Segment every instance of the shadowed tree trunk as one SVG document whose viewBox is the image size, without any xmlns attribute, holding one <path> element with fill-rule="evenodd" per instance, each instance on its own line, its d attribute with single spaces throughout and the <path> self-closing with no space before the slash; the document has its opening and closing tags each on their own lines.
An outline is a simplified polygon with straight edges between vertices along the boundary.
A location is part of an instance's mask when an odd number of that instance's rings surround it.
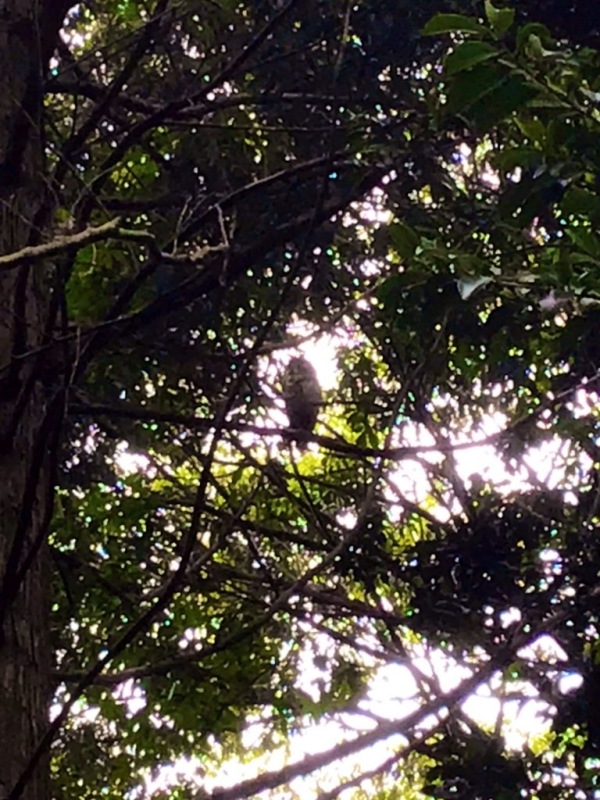
<svg viewBox="0 0 600 800">
<path fill-rule="evenodd" d="M 52 476 L 61 418 L 62 389 L 47 385 L 39 376 L 49 372 L 40 368 L 43 357 L 25 357 L 43 343 L 52 317 L 49 267 L 38 264 L 0 271 L 0 749 L 0 796 L 7 797 L 27 767 L 47 723 L 49 676 L 47 557 L 44 541 L 52 503 Z M 68 2 L 46 3 L 47 9 L 37 0 L 15 0 L 0 3 L 0 254 L 6 254 L 39 241 L 50 214 L 49 193 L 44 174 L 44 146 L 42 134 L 43 81 L 49 55 Z M 31 775 L 21 796 L 34 800 L 48 798 L 47 764 L 41 762 Z"/>
</svg>

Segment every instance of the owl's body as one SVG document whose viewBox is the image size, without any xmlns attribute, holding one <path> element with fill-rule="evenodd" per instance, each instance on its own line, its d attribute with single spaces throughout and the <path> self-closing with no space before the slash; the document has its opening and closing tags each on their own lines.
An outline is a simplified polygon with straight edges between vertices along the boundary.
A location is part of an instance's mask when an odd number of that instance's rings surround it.
<svg viewBox="0 0 600 800">
<path fill-rule="evenodd" d="M 294 438 L 298 444 L 305 444 L 317 420 L 319 409 L 322 399 L 320 386 L 314 368 L 306 359 L 299 357 L 291 358 L 283 377 L 283 395 L 290 428 L 294 430 Z"/>
</svg>

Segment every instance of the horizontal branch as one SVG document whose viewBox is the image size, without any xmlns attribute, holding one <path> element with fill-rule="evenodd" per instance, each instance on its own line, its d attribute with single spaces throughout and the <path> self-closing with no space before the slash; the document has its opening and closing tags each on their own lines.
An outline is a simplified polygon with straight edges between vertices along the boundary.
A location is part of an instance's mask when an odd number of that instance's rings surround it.
<svg viewBox="0 0 600 800">
<path fill-rule="evenodd" d="M 89 227 L 82 231 L 73 234 L 61 235 L 48 242 L 38 245 L 25 247 L 18 251 L 0 256 L 0 271 L 8 271 L 16 268 L 24 264 L 45 259 L 74 249 L 79 249 L 93 243 L 110 239 L 140 241 L 154 249 L 159 253 L 153 236 L 146 231 L 131 230 L 119 227 L 120 219 L 116 218 L 96 227 Z"/>
<path fill-rule="evenodd" d="M 49 242 L 38 245 L 25 247 L 20 250 L 0 257 L 0 271 L 9 271 L 22 265 L 45 259 L 66 252 L 84 247 L 95 242 L 108 240 L 129 241 L 139 242 L 148 248 L 154 261 L 175 265 L 198 265 L 206 256 L 226 250 L 227 246 L 223 244 L 212 246 L 208 245 L 199 249 L 193 253 L 179 256 L 161 252 L 153 235 L 147 231 L 122 228 L 118 226 L 120 221 L 117 217 L 97 227 L 89 227 L 82 231 L 72 234 L 58 236 Z"/>
<path fill-rule="evenodd" d="M 489 435 L 481 439 L 470 441 L 429 444 L 381 448 L 360 447 L 344 440 L 316 434 L 311 434 L 310 440 L 330 450 L 346 456 L 384 458 L 392 460 L 400 460 L 428 453 L 454 452 L 493 444 L 499 441 L 508 432 L 504 430 Z M 73 416 L 96 415 L 125 419 L 140 422 L 161 422 L 168 424 L 184 426 L 194 430 L 209 432 L 213 428 L 215 423 L 213 419 L 160 411 L 142 407 L 120 406 L 74 402 L 69 407 L 68 413 Z M 283 437 L 291 429 L 271 428 L 233 420 L 224 425 L 225 430 L 235 430 L 253 433 L 260 437 Z"/>
</svg>

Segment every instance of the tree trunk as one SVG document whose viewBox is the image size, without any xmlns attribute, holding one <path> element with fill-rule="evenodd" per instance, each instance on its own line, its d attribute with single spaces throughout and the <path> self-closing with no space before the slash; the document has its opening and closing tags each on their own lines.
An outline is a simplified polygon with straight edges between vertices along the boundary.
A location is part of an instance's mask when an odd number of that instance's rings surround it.
<svg viewBox="0 0 600 800">
<path fill-rule="evenodd" d="M 37 264 L 0 272 L 0 798 L 17 796 L 12 790 L 21 776 L 28 775 L 21 797 L 31 800 L 47 800 L 49 796 L 48 763 L 43 759 L 31 770 L 31 757 L 47 724 L 50 658 L 49 643 L 48 559 L 45 541 L 52 504 L 52 474 L 60 423 L 56 400 L 38 376 L 49 372 L 41 368 L 43 356 L 27 356 L 47 340 L 51 304 L 47 267 Z M 37 0 L 0 0 L 0 251 L 3 255 L 40 240 L 40 229 L 50 217 L 42 135 L 43 80 L 47 58 L 60 21 L 56 12 L 64 12 L 64 3 L 57 3 L 52 14 Z"/>
</svg>

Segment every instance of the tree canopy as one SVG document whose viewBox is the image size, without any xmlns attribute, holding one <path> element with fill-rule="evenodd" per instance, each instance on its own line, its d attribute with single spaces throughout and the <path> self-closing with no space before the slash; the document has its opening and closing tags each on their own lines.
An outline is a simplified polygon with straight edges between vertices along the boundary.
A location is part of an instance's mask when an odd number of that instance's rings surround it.
<svg viewBox="0 0 600 800">
<path fill-rule="evenodd" d="M 462 798 L 577 798 L 594 797 L 600 786 L 600 725 L 597 720 L 600 517 L 598 380 L 600 376 L 600 59 L 596 18 L 563 13 L 561 4 L 385 0 L 350 3 L 258 0 L 44 3 L 21 0 L 9 13 L 17 70 L 0 81 L 3 218 L 0 293 L 7 320 L 0 331 L 0 441 L 3 463 L 0 613 L 0 674 L 8 701 L 0 744 L 10 754 L 13 724 L 18 757 L 0 776 L 6 798 L 250 798 L 269 791 L 277 797 Z M 282 373 L 299 353 L 314 364 L 324 397 L 307 447 L 298 446 L 283 411 Z"/>
</svg>

